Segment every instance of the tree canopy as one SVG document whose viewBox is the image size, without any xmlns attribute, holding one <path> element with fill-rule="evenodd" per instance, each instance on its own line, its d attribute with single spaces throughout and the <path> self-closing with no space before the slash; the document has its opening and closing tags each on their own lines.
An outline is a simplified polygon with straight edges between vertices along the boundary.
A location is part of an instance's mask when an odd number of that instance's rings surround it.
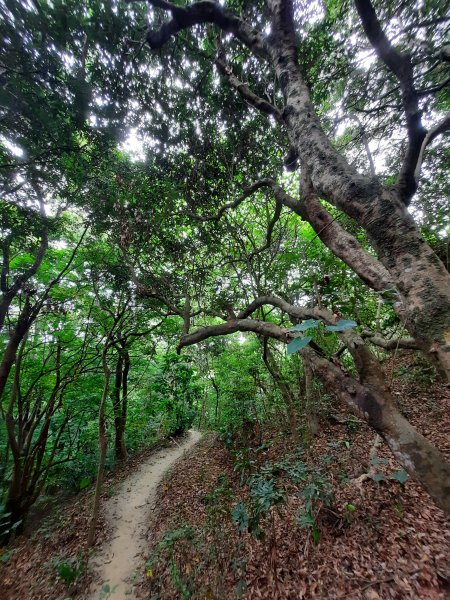
<svg viewBox="0 0 450 600">
<path fill-rule="evenodd" d="M 106 467 L 163 434 L 176 434 L 193 423 L 221 429 L 283 413 L 295 437 L 302 419 L 311 425 L 310 380 L 344 401 L 385 440 L 399 464 L 426 489 L 438 505 L 449 511 L 450 467 L 445 457 L 400 413 L 380 364 L 388 352 L 404 348 L 422 353 L 441 377 L 450 381 L 449 164 L 449 21 L 446 1 L 428 0 L 420 3 L 331 0 L 132 1 L 0 0 L 2 54 L 0 58 L 0 222 L 2 257 L 0 317 L 0 384 L 2 429 L 0 433 L 0 489 L 4 506 L 3 533 L 7 538 L 51 482 L 80 490 L 94 479 L 97 461 L 97 425 L 103 437 Z"/>
</svg>

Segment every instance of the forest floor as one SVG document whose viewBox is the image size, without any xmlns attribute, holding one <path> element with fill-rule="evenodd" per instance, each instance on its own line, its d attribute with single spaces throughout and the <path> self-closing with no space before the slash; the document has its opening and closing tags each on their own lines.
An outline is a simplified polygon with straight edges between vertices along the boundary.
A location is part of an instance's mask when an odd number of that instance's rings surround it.
<svg viewBox="0 0 450 600">
<path fill-rule="evenodd" d="M 384 444 L 374 446 L 375 434 L 363 423 L 351 417 L 343 404 L 324 398 L 321 407 L 319 433 L 311 440 L 304 439 L 299 448 L 282 422 L 255 432 L 255 439 L 246 442 L 255 449 L 246 455 L 247 469 L 242 454 L 230 451 L 215 434 L 206 435 L 168 470 L 158 460 L 172 462 L 192 440 L 172 442 L 168 450 L 146 451 L 112 473 L 106 480 L 94 554 L 87 569 L 85 549 L 92 494 L 88 489 L 39 525 L 32 535 L 21 536 L 0 558 L 0 596 L 2 600 L 115 600 L 119 598 L 157 600 L 252 600 L 256 599 L 443 600 L 450 597 L 450 523 L 418 484 L 408 479 L 404 485 L 389 476 L 400 471 Z M 450 389 L 433 381 L 432 376 L 408 354 L 386 364 L 386 376 L 391 378 L 401 411 L 425 435 L 450 458 Z M 245 481 L 250 471 L 264 474 L 284 495 L 284 500 L 261 519 L 262 536 L 256 539 L 244 527 L 241 534 L 231 516 L 238 503 L 249 503 L 250 491 Z M 307 483 L 328 492 L 314 504 L 313 515 L 317 531 L 299 524 L 298 513 L 304 509 L 304 482 L 293 477 L 302 467 L 307 464 L 311 476 Z M 134 573 L 134 587 L 130 594 L 121 582 Z M 154 482 L 148 487 L 148 475 L 160 481 L 154 497 Z M 378 481 L 360 476 L 370 472 Z"/>
<path fill-rule="evenodd" d="M 157 507 L 149 524 L 151 539 L 145 576 L 141 578 L 139 597 L 153 600 L 229 600 L 284 599 L 443 600 L 450 597 L 450 523 L 423 489 L 409 478 L 404 484 L 396 480 L 400 469 L 384 445 L 364 423 L 353 419 L 344 406 L 334 400 L 323 404 L 319 433 L 298 452 L 291 435 L 280 433 L 284 428 L 276 423 L 259 433 L 259 449 L 246 457 L 253 460 L 252 473 L 265 473 L 266 480 L 284 492 L 286 500 L 270 510 L 260 524 L 263 535 L 257 540 L 243 526 L 241 534 L 230 515 L 240 501 L 249 505 L 250 492 L 242 477 L 243 454 L 230 452 L 216 435 L 207 436 L 175 466 L 159 486 Z M 387 377 L 394 377 L 393 386 L 401 410 L 414 425 L 450 458 L 450 389 L 433 381 L 430 372 L 407 353 L 384 365 Z M 327 500 L 315 502 L 313 513 L 317 530 L 315 537 L 311 526 L 302 527 L 297 517 L 304 507 L 304 484 L 286 474 L 296 474 L 299 459 L 311 466 L 313 477 L 307 482 L 332 492 Z"/>
<path fill-rule="evenodd" d="M 97 526 L 95 547 L 89 555 L 89 565 L 86 559 L 86 542 L 92 503 L 93 488 L 84 491 L 70 501 L 57 506 L 52 501 L 53 515 L 43 519 L 38 529 L 31 524 L 27 533 L 19 537 L 6 549 L 0 550 L 0 600 L 69 600 L 73 598 L 91 600 L 132 600 L 134 596 L 132 590 L 134 572 L 142 566 L 144 560 L 141 555 L 148 546 L 145 537 L 150 513 L 155 503 L 157 486 L 163 476 L 175 461 L 202 437 L 198 431 L 191 431 L 178 439 L 162 440 L 129 460 L 107 476 L 102 495 L 101 514 Z"/>
</svg>

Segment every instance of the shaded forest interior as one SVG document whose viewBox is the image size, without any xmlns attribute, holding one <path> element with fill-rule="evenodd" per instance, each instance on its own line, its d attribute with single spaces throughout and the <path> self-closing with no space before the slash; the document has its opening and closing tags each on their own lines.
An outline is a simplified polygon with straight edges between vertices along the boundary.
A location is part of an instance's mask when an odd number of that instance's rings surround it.
<svg viewBox="0 0 450 600">
<path fill-rule="evenodd" d="M 0 0 L 0 244 L 0 586 L 11 600 L 89 598 L 93 559 L 115 534 L 102 511 L 109 496 L 159 448 L 176 447 L 192 427 L 203 435 L 160 484 L 155 509 L 149 519 L 148 553 L 136 567 L 133 595 L 144 598 L 445 598 L 450 588 L 450 422 L 450 208 L 448 132 L 450 128 L 450 54 L 448 5 L 441 0 L 413 3 L 360 0 L 173 1 L 157 0 Z M 101 597 L 115 597 L 107 585 Z"/>
</svg>

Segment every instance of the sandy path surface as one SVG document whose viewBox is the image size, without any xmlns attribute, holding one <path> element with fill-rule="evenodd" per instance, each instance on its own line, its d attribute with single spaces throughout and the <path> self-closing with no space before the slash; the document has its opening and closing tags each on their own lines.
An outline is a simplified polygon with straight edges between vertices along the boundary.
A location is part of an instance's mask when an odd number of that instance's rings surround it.
<svg viewBox="0 0 450 600">
<path fill-rule="evenodd" d="M 116 494 L 106 501 L 103 506 L 108 525 L 113 529 L 112 538 L 93 559 L 96 578 L 89 594 L 89 599 L 111 598 L 111 600 L 130 600 L 134 598 L 132 587 L 134 573 L 142 567 L 140 553 L 146 550 L 145 536 L 148 526 L 148 519 L 155 501 L 157 485 L 167 470 L 181 455 L 201 438 L 200 432 L 190 430 L 187 438 L 177 445 L 160 450 L 153 455 L 125 480 L 121 484 Z M 106 594 L 101 590 L 106 583 L 110 585 L 111 595 Z"/>
</svg>

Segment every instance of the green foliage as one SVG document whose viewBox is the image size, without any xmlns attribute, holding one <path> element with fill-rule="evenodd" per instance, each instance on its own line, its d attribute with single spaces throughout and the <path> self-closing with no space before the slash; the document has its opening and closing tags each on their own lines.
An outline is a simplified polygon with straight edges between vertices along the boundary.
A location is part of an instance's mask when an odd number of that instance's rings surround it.
<svg viewBox="0 0 450 600">
<path fill-rule="evenodd" d="M 358 325 L 355 321 L 351 320 L 344 320 L 340 319 L 336 324 L 337 325 L 329 325 L 324 328 L 328 331 L 337 332 L 343 332 L 354 328 Z"/>
<path fill-rule="evenodd" d="M 87 567 L 85 557 L 80 555 L 81 556 L 72 556 L 68 557 L 64 556 L 59 556 L 54 558 L 49 561 L 48 566 L 53 569 L 58 577 L 69 587 L 76 582 L 79 577 L 84 573 Z"/>
<path fill-rule="evenodd" d="M 325 247 L 313 227 L 285 207 L 280 211 L 264 187 L 215 218 L 220 207 L 233 202 L 255 180 L 271 177 L 297 198 L 299 173 L 287 174 L 282 165 L 287 145 L 285 133 L 270 119 L 249 107 L 210 67 L 217 54 L 217 35 L 210 26 L 184 30 L 182 38 L 155 53 L 143 52 L 143 32 L 161 22 L 160 9 L 150 10 L 145 2 L 1 2 L 3 49 L 0 93 L 2 116 L 0 226 L 3 290 L 17 285 L 0 334 L 1 357 L 29 308 L 33 316 L 16 352 L 1 402 L 10 407 L 0 426 L 0 529 L 7 537 L 21 527 L 32 504 L 44 494 L 80 492 L 94 480 L 98 459 L 98 410 L 105 378 L 101 354 L 112 330 L 105 362 L 112 375 L 106 410 L 107 470 L 115 466 L 118 423 L 124 419 L 123 443 L 131 455 L 162 437 L 178 434 L 192 426 L 216 429 L 232 455 L 241 483 L 251 486 L 246 528 L 283 503 L 273 467 L 260 467 L 261 425 L 285 433 L 294 414 L 299 431 L 306 430 L 305 377 L 300 351 L 311 344 L 351 374 L 356 371 L 352 357 L 341 348 L 342 334 L 359 327 L 391 337 L 398 333 L 397 290 L 371 291 L 355 273 Z M 368 45 L 353 6 L 333 0 L 321 3 L 299 2 L 295 14 L 299 61 L 316 110 L 330 141 L 361 174 L 369 172 L 369 147 L 381 182 L 394 185 L 403 149 L 400 90 L 391 73 L 363 49 Z M 396 49 L 413 53 L 414 80 L 420 90 L 438 89 L 422 98 L 428 124 L 438 122 L 449 106 L 446 66 L 439 58 L 446 40 L 445 26 L 426 25 L 446 18 L 446 2 L 377 3 L 376 11 L 382 25 L 394 30 Z M 321 305 L 341 317 L 334 326 L 313 318 L 294 325 L 278 307 L 259 307 L 249 316 L 295 335 L 287 347 L 271 340 L 272 370 L 264 356 L 263 340 L 248 332 L 208 339 L 178 355 L 176 349 L 183 332 L 217 324 L 225 328 L 257 297 L 272 293 L 307 308 Z M 426 148 L 427 172 L 409 209 L 422 228 L 422 236 L 448 268 L 449 152 L 441 143 Z M 257 94 L 283 107 L 281 86 L 268 65 L 255 61 L 246 47 L 228 38 L 224 52 L 233 72 Z M 316 537 L 315 504 L 327 501 L 326 482 L 301 461 L 276 467 L 303 485 L 307 509 L 301 521 Z M 227 7 L 264 31 L 270 29 L 268 13 L 259 3 L 229 1 Z M 323 208 L 372 255 L 374 248 L 355 220 L 320 198 Z M 436 377 L 429 364 L 397 369 L 394 375 L 428 385 Z M 213 513 L 228 494 L 220 487 L 207 500 Z M 14 424 L 15 445 L 7 435 L 6 421 Z M 87 223 L 89 227 L 77 252 L 72 255 Z M 401 471 L 391 476 L 403 486 L 405 476 Z M 21 488 L 12 498 L 14 477 Z M 19 457 L 12 455 L 15 447 L 26 450 Z M 18 459 L 28 476 L 17 472 Z M 349 434 L 358 425 L 348 421 Z M 190 305 L 190 319 L 182 318 Z M 331 397 L 322 394 L 322 405 Z"/>
<path fill-rule="evenodd" d="M 288 344 L 287 349 L 287 355 L 291 355 L 303 349 L 309 344 L 312 339 L 313 338 L 309 336 L 305 336 L 303 337 L 295 338 L 293 341 Z"/>
</svg>

